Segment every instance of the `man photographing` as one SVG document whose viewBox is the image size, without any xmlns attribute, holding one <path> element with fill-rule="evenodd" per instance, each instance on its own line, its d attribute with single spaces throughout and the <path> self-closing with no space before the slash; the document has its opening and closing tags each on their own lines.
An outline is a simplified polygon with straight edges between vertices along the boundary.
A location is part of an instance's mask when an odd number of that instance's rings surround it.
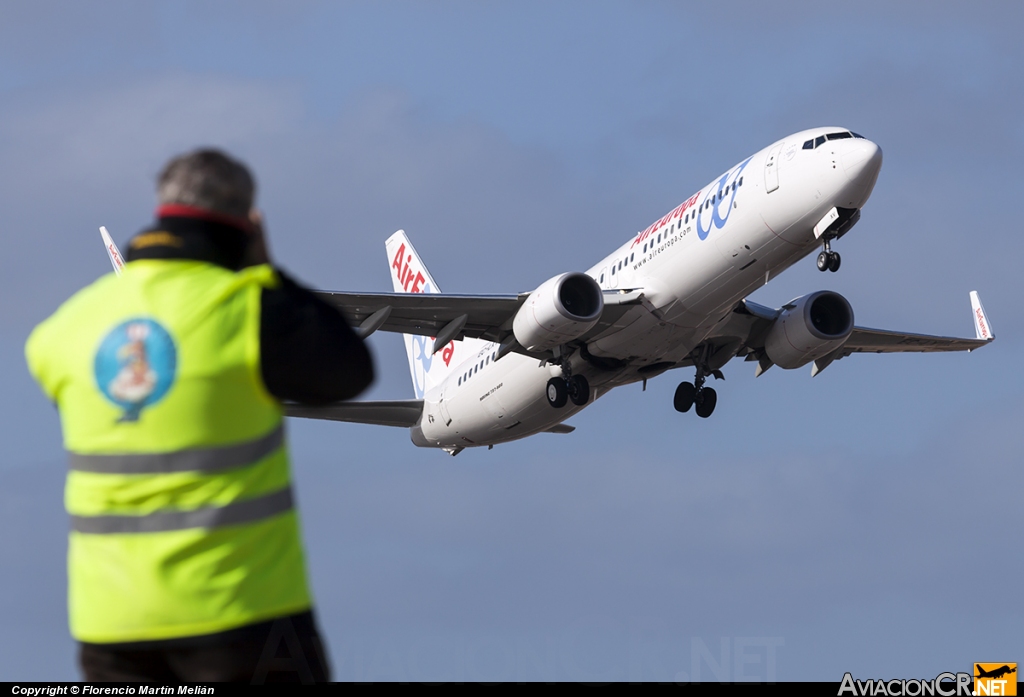
<svg viewBox="0 0 1024 697">
<path fill-rule="evenodd" d="M 109 274 L 77 293 L 32 332 L 25 349 L 30 371 L 60 411 L 64 443 L 71 459 L 64 500 L 71 519 L 68 560 L 70 629 L 80 644 L 80 664 L 87 680 L 246 681 L 279 678 L 329 680 L 326 657 L 313 614 L 290 476 L 281 401 L 322 404 L 355 396 L 373 381 L 372 361 L 364 345 L 338 312 L 269 264 L 260 214 L 254 208 L 255 184 L 246 166 L 209 148 L 173 158 L 159 175 L 157 223 L 131 239 L 123 275 Z M 280 643 L 293 671 L 268 674 Z"/>
</svg>

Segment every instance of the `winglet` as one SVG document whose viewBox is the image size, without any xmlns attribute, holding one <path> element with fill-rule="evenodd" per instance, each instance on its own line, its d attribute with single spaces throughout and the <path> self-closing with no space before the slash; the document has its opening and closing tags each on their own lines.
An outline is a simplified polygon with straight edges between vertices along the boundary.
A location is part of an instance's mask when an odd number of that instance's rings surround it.
<svg viewBox="0 0 1024 697">
<path fill-rule="evenodd" d="M 989 341 L 994 340 L 995 336 L 992 326 L 987 317 L 977 291 L 971 291 L 970 296 L 972 311 L 976 332 L 976 339 Z"/>
<path fill-rule="evenodd" d="M 109 258 L 117 275 L 120 275 L 125 264 L 123 257 L 111 238 L 107 230 L 104 226 L 99 226 L 100 233 Z"/>
</svg>

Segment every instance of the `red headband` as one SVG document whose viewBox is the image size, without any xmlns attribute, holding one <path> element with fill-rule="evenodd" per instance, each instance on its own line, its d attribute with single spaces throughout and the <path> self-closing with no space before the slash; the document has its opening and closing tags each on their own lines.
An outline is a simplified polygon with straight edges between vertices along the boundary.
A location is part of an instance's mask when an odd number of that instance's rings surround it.
<svg viewBox="0 0 1024 697">
<path fill-rule="evenodd" d="M 252 230 L 252 223 L 248 218 L 236 217 L 199 208 L 180 204 L 165 204 L 157 207 L 156 212 L 156 217 L 185 217 L 202 219 L 229 225 L 247 232 Z"/>
</svg>

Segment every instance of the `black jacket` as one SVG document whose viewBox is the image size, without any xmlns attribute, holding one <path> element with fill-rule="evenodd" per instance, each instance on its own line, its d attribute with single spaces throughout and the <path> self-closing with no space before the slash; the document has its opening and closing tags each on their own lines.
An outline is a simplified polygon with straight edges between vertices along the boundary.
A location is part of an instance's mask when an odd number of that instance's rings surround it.
<svg viewBox="0 0 1024 697">
<path fill-rule="evenodd" d="M 282 283 L 276 288 L 263 290 L 261 300 L 260 340 L 262 377 L 269 392 L 280 400 L 312 404 L 323 404 L 354 397 L 368 387 L 374 377 L 372 360 L 363 342 L 352 330 L 340 312 L 278 270 Z M 154 226 L 143 231 L 130 242 L 126 258 L 128 262 L 140 259 L 186 259 L 210 262 L 232 270 L 240 269 L 247 248 L 248 236 L 244 231 L 222 223 L 185 217 L 161 217 Z M 171 243 L 153 244 L 145 243 L 147 232 L 170 232 L 170 236 L 153 236 L 149 238 Z"/>
</svg>

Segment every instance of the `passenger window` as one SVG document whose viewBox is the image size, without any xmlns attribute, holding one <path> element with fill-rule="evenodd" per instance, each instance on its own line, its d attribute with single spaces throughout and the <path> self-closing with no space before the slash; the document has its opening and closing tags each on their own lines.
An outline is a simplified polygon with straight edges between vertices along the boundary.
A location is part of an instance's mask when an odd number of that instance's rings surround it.
<svg viewBox="0 0 1024 697">
<path fill-rule="evenodd" d="M 611 273 L 613 276 L 616 274 L 616 266 L 612 266 Z"/>
<path fill-rule="evenodd" d="M 605 277 L 603 273 L 602 273 L 600 277 L 600 283 L 603 283 Z"/>
<path fill-rule="evenodd" d="M 744 178 L 740 176 L 739 185 L 742 186 Z"/>
<path fill-rule="evenodd" d="M 635 254 L 631 254 L 630 257 L 630 262 L 633 262 L 635 257 Z"/>
</svg>

